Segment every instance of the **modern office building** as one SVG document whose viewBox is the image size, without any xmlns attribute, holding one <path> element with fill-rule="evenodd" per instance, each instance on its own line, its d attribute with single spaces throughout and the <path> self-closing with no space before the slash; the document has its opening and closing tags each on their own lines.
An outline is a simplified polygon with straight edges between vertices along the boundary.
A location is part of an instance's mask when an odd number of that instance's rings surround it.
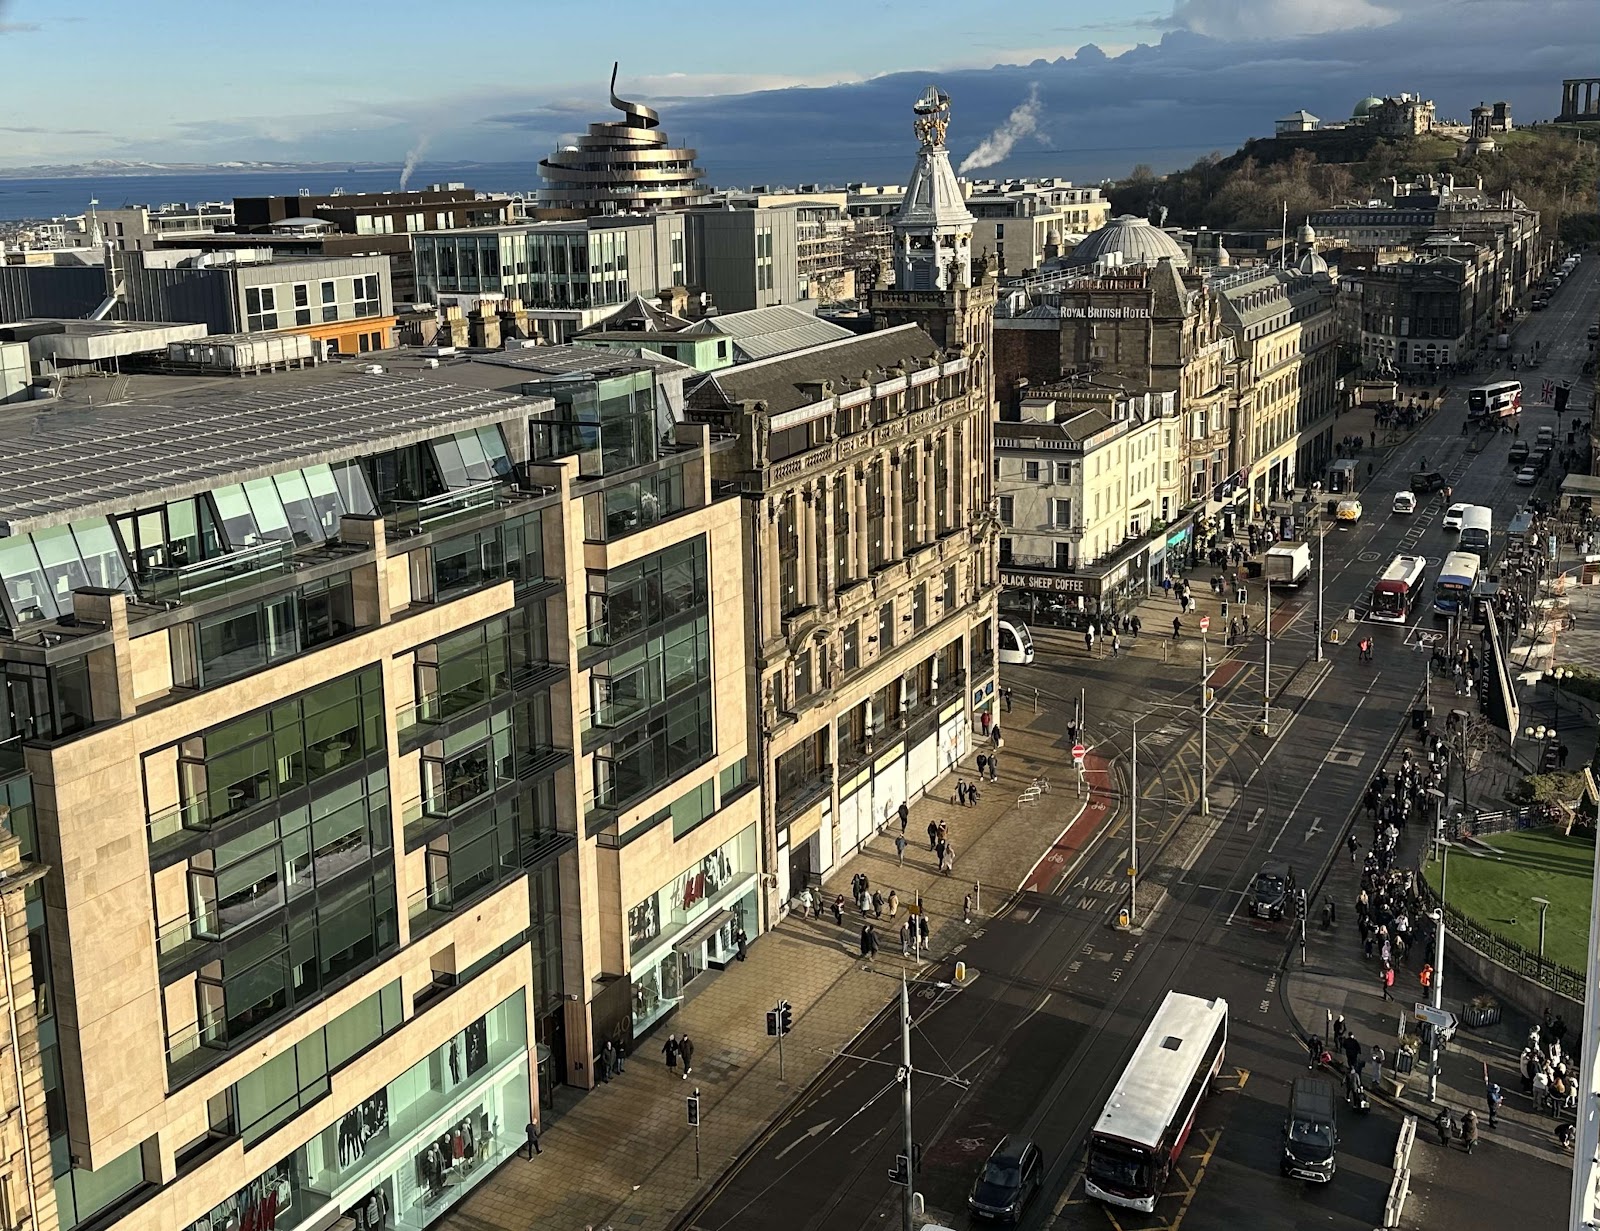
<svg viewBox="0 0 1600 1231">
<path fill-rule="evenodd" d="M 772 917 L 880 827 L 893 810 L 943 777 L 966 750 L 976 717 L 995 703 L 994 654 L 995 535 L 990 509 L 990 396 L 983 376 L 993 276 L 973 286 L 969 241 L 947 192 L 954 184 L 943 139 L 948 103 L 931 93 L 919 114 L 918 182 L 929 186 L 925 204 L 903 210 L 897 232 L 903 286 L 924 285 L 919 294 L 873 304 L 890 328 L 710 373 L 689 394 L 690 415 L 737 437 L 736 450 L 717 455 L 717 474 L 740 492 L 755 699 L 753 717 L 766 827 L 763 866 L 771 869 L 766 901 Z M 920 323 L 892 323 L 899 312 L 938 325 L 942 342 Z"/>
<path fill-rule="evenodd" d="M 701 201 L 708 193 L 702 169 L 694 165 L 696 150 L 670 146 L 656 110 L 618 97 L 615 92 L 617 68 L 614 63 L 610 89 L 610 104 L 622 113 L 623 119 L 590 123 L 588 133 L 572 145 L 563 146 L 538 164 L 543 183 L 538 198 L 542 210 L 566 212 L 575 217 L 681 208 Z"/>
<path fill-rule="evenodd" d="M 359 354 L 391 347 L 396 320 L 387 256 L 273 259 L 270 252 L 255 250 L 227 254 L 186 250 L 160 250 L 105 254 L 106 264 L 59 266 L 0 266 L 0 319 L 19 321 L 32 317 L 101 319 L 204 324 L 212 334 L 263 333 L 300 334 L 312 338 L 321 354 Z"/>
<path fill-rule="evenodd" d="M 712 483 L 714 453 L 733 446 L 684 421 L 680 364 L 548 347 L 427 370 L 421 361 L 385 356 L 386 373 L 323 368 L 231 382 L 135 375 L 126 405 L 100 406 L 69 381 L 64 403 L 0 407 L 0 674 L 0 793 L 23 859 L 44 869 L 20 911 L 33 959 L 7 985 L 24 1063 L 35 1182 L 12 1189 L 36 1202 L 36 1226 L 167 1231 L 250 1225 L 297 1231 L 377 1208 L 392 1228 L 426 1227 L 512 1153 L 554 1084 L 592 1085 L 594 1053 L 608 1037 L 628 1043 L 766 922 L 757 900 L 759 805 L 749 752 L 740 503 Z"/>
</svg>

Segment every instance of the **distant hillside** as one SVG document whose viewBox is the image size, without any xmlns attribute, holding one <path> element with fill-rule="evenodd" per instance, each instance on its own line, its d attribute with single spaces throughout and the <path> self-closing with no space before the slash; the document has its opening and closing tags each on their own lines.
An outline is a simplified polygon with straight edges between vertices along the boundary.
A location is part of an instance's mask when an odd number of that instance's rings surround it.
<svg viewBox="0 0 1600 1231">
<path fill-rule="evenodd" d="M 1292 226 L 1314 209 L 1375 195 L 1392 175 L 1404 179 L 1428 172 L 1454 172 L 1459 177 L 1483 176 L 1486 190 L 1510 189 L 1529 206 L 1539 210 L 1547 233 L 1558 232 L 1566 244 L 1600 241 L 1600 214 L 1596 213 L 1595 188 L 1600 161 L 1596 136 L 1563 126 L 1545 125 L 1496 135 L 1498 152 L 1464 164 L 1457 160 L 1458 143 L 1446 137 L 1388 139 L 1353 134 L 1351 139 L 1309 149 L 1271 140 L 1251 140 L 1230 156 L 1211 153 L 1186 170 L 1158 177 L 1144 164 L 1106 190 L 1115 212 L 1148 215 L 1165 206 L 1168 225 L 1207 226 L 1216 229 L 1271 229 L 1280 225 L 1285 201 Z"/>
</svg>

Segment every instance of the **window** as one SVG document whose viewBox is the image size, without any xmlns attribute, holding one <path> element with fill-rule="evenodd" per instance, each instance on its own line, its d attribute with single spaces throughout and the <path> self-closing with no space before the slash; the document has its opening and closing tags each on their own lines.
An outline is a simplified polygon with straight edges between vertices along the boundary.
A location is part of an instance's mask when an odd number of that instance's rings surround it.
<svg viewBox="0 0 1600 1231">
<path fill-rule="evenodd" d="M 1071 528 L 1072 523 L 1071 512 L 1072 501 L 1065 499 L 1052 499 L 1051 504 L 1051 525 L 1057 528 Z"/>
<path fill-rule="evenodd" d="M 748 758 L 742 758 L 719 773 L 718 790 L 720 800 L 725 804 L 749 782 Z"/>
<path fill-rule="evenodd" d="M 352 279 L 353 289 L 354 315 L 358 317 L 378 315 L 381 309 L 378 276 L 374 274 Z M 463 255 L 470 255 L 472 250 L 468 249 Z"/>
<path fill-rule="evenodd" d="M 847 674 L 852 673 L 860 667 L 859 636 L 859 622 L 852 622 L 842 630 L 842 669 Z"/>
<path fill-rule="evenodd" d="M 308 284 L 300 283 L 294 285 L 293 290 L 295 313 L 295 322 L 297 326 L 310 325 L 312 321 Z"/>
<path fill-rule="evenodd" d="M 1026 461 L 1024 464 L 1024 476 L 1026 481 L 1036 483 L 1040 481 L 1041 464 L 1037 461 Z"/>
<path fill-rule="evenodd" d="M 338 317 L 336 289 L 335 282 L 331 280 L 323 280 L 321 284 L 321 321 L 326 322 L 336 321 Z"/>
<path fill-rule="evenodd" d="M 275 288 L 270 286 L 260 287 L 246 287 L 246 328 L 250 331 L 273 330 L 278 329 L 278 320 L 275 298 Z"/>
<path fill-rule="evenodd" d="M 894 607 L 893 603 L 887 603 L 880 609 L 878 623 L 878 652 L 880 656 L 892 649 L 895 643 L 895 626 Z"/>
<path fill-rule="evenodd" d="M 1067 462 L 1057 462 L 1055 465 L 1055 483 L 1064 485 L 1071 483 L 1071 464 Z"/>
<path fill-rule="evenodd" d="M 999 496 L 998 501 L 998 516 L 1001 524 L 1007 526 L 1013 525 L 1014 511 L 1014 496 Z"/>
</svg>

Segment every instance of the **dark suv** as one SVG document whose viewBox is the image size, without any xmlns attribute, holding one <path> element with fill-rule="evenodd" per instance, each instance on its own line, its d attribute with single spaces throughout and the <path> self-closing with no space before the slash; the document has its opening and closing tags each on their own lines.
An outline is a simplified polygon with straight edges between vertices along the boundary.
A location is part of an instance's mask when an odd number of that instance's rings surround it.
<svg viewBox="0 0 1600 1231">
<path fill-rule="evenodd" d="M 1036 1146 L 1026 1138 L 1007 1136 L 998 1143 L 973 1187 L 968 1202 L 973 1215 L 1014 1223 L 1018 1221 L 1028 1201 L 1035 1195 L 1042 1183 L 1042 1158 Z"/>
<path fill-rule="evenodd" d="M 1442 489 L 1447 485 L 1442 473 L 1436 470 L 1419 470 L 1412 473 L 1410 477 L 1409 489 L 1419 495 Z"/>
<path fill-rule="evenodd" d="M 1296 884 L 1292 868 L 1286 862 L 1273 860 L 1264 864 L 1257 874 L 1250 891 L 1249 906 L 1250 914 L 1257 918 L 1280 920 L 1294 913 Z"/>
</svg>

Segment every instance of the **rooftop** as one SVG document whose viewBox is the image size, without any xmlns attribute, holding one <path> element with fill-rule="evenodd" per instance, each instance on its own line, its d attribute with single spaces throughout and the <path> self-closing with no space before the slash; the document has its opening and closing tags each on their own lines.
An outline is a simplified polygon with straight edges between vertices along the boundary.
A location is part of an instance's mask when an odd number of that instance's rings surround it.
<svg viewBox="0 0 1600 1231">
<path fill-rule="evenodd" d="M 852 337 L 851 331 L 791 305 L 779 305 L 706 318 L 689 327 L 684 333 L 720 335 L 733 339 L 740 354 L 751 362 Z"/>
<path fill-rule="evenodd" d="M 113 397 L 117 386 L 99 382 L 68 382 L 72 395 L 63 400 L 0 407 L 0 532 L 16 535 L 90 516 L 129 511 L 142 503 L 172 500 L 293 468 L 347 460 L 454 431 L 496 423 L 528 412 L 526 399 L 513 392 L 474 389 L 409 375 L 375 375 L 343 365 L 264 378 L 242 386 L 216 378 L 132 377 L 135 399 L 93 402 L 89 396 Z"/>
<path fill-rule="evenodd" d="M 1077 267 L 1092 265 L 1102 258 L 1116 255 L 1123 265 L 1154 265 L 1164 258 L 1170 258 L 1177 269 L 1187 269 L 1190 260 L 1182 248 L 1171 236 L 1142 217 L 1122 214 L 1087 236 L 1067 258 L 1067 265 Z"/>
<path fill-rule="evenodd" d="M 628 351 L 572 345 L 556 345 L 477 354 L 472 357 L 474 362 L 497 368 L 510 369 L 528 378 L 549 378 L 578 377 L 600 379 L 609 376 L 627 374 L 648 368 L 660 373 L 691 372 L 695 369 L 659 354 L 643 349 Z"/>
</svg>

